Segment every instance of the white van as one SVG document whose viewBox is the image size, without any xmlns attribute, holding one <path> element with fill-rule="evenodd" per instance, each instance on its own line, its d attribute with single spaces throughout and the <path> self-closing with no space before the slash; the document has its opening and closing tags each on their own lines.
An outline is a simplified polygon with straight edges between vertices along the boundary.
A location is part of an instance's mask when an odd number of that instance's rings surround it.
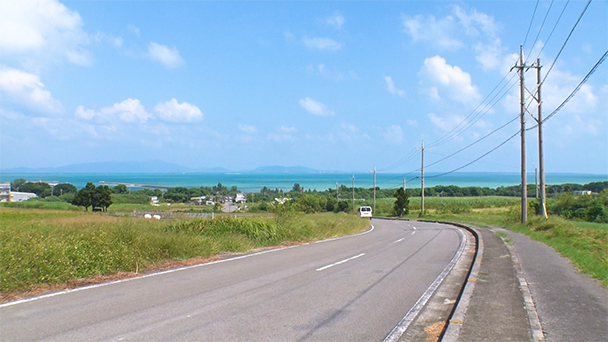
<svg viewBox="0 0 608 342">
<path fill-rule="evenodd" d="M 372 208 L 369 206 L 362 206 L 358 208 L 358 216 L 364 218 L 372 218 Z"/>
</svg>

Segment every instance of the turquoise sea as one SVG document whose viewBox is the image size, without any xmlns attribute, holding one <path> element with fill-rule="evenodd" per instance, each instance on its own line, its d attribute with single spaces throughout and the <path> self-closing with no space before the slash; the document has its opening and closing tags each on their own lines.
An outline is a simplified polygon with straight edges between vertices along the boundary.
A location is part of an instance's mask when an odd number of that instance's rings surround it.
<svg viewBox="0 0 608 342">
<path fill-rule="evenodd" d="M 98 185 L 102 182 L 151 185 L 159 187 L 190 187 L 213 186 L 220 183 L 228 187 L 237 186 L 239 190 L 246 192 L 259 192 L 261 188 L 265 187 L 287 191 L 291 190 L 295 183 L 299 183 L 304 189 L 323 190 L 343 185 L 351 188 L 354 176 L 355 187 L 373 188 L 373 174 L 369 173 L 328 173 L 294 174 L 224 173 L 219 174 L 207 173 L 155 173 L 151 174 L 141 173 L 64 173 L 0 174 L 0 182 L 10 182 L 19 178 L 23 178 L 29 181 L 36 181 L 70 183 L 79 188 L 84 187 L 88 181 Z M 462 187 L 470 186 L 487 187 L 493 188 L 520 184 L 520 175 L 516 173 L 482 173 L 462 172 L 445 175 L 438 177 L 439 173 L 431 173 L 425 174 L 425 187 L 432 187 L 436 185 L 454 185 Z M 381 188 L 393 188 L 402 187 L 404 177 L 408 188 L 420 188 L 420 182 L 419 175 L 413 174 L 376 173 L 376 185 Z M 587 174 L 549 173 L 545 177 L 547 185 L 570 183 L 584 184 L 597 181 L 608 181 L 608 174 Z M 533 173 L 528 175 L 528 184 L 534 184 L 535 177 Z"/>
</svg>

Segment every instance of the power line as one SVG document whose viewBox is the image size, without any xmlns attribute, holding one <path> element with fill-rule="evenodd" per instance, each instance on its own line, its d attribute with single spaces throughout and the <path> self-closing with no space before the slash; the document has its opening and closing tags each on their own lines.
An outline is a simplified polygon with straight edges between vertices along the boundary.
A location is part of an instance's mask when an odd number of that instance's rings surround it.
<svg viewBox="0 0 608 342">
<path fill-rule="evenodd" d="M 531 49 L 535 46 L 541 33 L 548 16 L 551 10 L 554 0 L 552 0 L 546 13 L 540 28 L 539 29 L 537 35 L 534 40 L 534 42 Z"/>
<path fill-rule="evenodd" d="M 532 16 L 530 22 L 528 29 L 525 36 L 523 46 L 525 46 L 529 33 L 533 23 L 538 6 L 539 2 L 539 0 L 537 0 L 536 3 Z"/>
<path fill-rule="evenodd" d="M 425 165 L 428 167 L 435 165 L 447 159 L 452 157 L 461 152 L 469 148 L 487 138 L 498 131 L 504 128 L 515 121 L 520 117 L 516 116 L 515 118 L 509 121 L 503 125 L 496 129 L 479 139 L 470 144 L 451 154 L 441 159 L 430 164 Z"/>
<path fill-rule="evenodd" d="M 589 72 L 577 86 L 565 100 L 550 114 L 542 120 L 542 123 L 546 122 L 549 119 L 562 109 L 565 104 L 570 101 L 570 100 L 580 89 L 587 81 L 589 78 L 605 60 L 608 55 L 608 49 Z"/>
<path fill-rule="evenodd" d="M 460 170 L 478 161 L 499 148 L 511 140 L 519 134 L 521 134 L 520 133 L 519 129 L 515 134 L 512 135 L 507 139 L 498 145 L 474 160 L 459 167 L 450 171 L 435 175 L 425 177 L 428 178 L 435 178 L 447 175 Z"/>
<path fill-rule="evenodd" d="M 517 82 L 512 83 L 510 87 L 505 91 L 503 91 L 509 84 L 513 80 L 514 76 L 506 83 L 503 86 L 492 98 L 488 104 L 484 106 L 484 110 L 477 112 L 479 113 L 471 118 L 472 115 L 475 114 L 482 105 L 506 78 L 507 74 L 503 78 L 476 109 L 472 112 L 455 127 L 443 136 L 427 146 L 430 148 L 437 147 L 450 141 L 471 127 L 490 111 L 500 100 L 506 96 L 516 83 Z M 459 127 L 464 124 L 464 126 L 459 129 Z"/>
<path fill-rule="evenodd" d="M 567 37 L 558 53 L 542 81 L 541 84 L 544 83 L 547 77 L 553 68 L 557 60 L 558 59 L 569 40 L 572 34 L 588 8 L 592 0 L 588 0 L 588 2 L 579 16 L 577 20 Z"/>
<path fill-rule="evenodd" d="M 542 52 L 551 38 L 564 13 L 570 1 L 571 0 L 568 0 L 564 6 L 561 13 L 560 14 L 549 35 L 546 40 L 545 43 L 538 53 L 536 58 L 537 60 L 540 56 Z"/>
</svg>

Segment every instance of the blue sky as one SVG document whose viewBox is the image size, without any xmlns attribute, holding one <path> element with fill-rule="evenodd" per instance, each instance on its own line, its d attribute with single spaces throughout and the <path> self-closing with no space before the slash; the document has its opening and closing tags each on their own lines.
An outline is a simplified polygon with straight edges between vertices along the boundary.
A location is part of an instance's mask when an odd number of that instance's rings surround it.
<svg viewBox="0 0 608 342">
<path fill-rule="evenodd" d="M 462 167 L 504 142 L 519 130 L 518 120 L 459 153 L 444 159 L 516 118 L 519 113 L 519 87 L 513 67 L 522 44 L 528 65 L 540 58 L 544 77 L 588 1 L 313 1 L 101 1 L 7 0 L 0 2 L 0 160 L 2 168 L 61 166 L 87 162 L 160 160 L 194 168 L 224 167 L 237 172 L 267 165 L 304 166 L 322 170 L 365 172 L 375 167 L 382 172 L 406 173 L 420 168 L 420 144 L 424 141 L 427 172 L 446 172 Z M 608 63 L 603 63 L 572 99 L 545 124 L 546 171 L 608 174 Z M 544 116 L 556 110 L 608 49 L 608 1 L 592 1 L 542 86 Z M 518 172 L 520 168 L 519 135 L 482 159 L 459 171 Z M 528 169 L 538 165 L 536 129 L 527 132 Z M 535 68 L 525 73 L 527 87 L 533 90 L 536 80 Z M 533 126 L 533 119 L 528 116 L 527 127 Z"/>
</svg>

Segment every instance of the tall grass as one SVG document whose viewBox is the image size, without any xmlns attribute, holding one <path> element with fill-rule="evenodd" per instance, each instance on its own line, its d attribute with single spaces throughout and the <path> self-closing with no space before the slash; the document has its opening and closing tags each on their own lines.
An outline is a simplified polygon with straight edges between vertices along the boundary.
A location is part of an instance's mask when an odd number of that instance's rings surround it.
<svg viewBox="0 0 608 342">
<path fill-rule="evenodd" d="M 72 279 L 122 272 L 144 271 L 151 266 L 170 260 L 207 257 L 224 252 L 243 252 L 254 248 L 275 245 L 291 241 L 302 242 L 358 232 L 369 226 L 369 221 L 359 219 L 353 215 L 338 215 L 334 214 L 312 215 L 287 214 L 274 218 L 264 218 L 238 219 L 225 217 L 212 220 L 184 220 L 164 221 L 139 219 L 130 217 L 115 217 L 93 213 L 5 208 L 0 208 L 0 262 L 0 292 L 23 291 L 42 284 L 58 284 L 67 282 Z"/>
</svg>

